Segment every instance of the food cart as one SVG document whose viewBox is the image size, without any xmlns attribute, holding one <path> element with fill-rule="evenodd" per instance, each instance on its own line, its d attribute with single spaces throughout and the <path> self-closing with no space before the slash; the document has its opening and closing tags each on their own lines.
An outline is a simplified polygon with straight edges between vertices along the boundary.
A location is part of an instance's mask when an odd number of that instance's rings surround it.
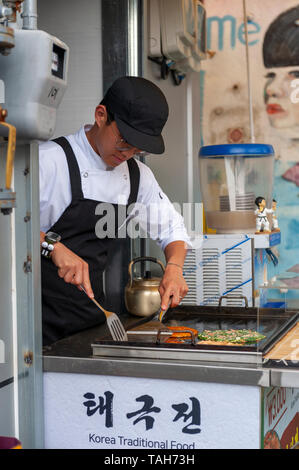
<svg viewBox="0 0 299 470">
<path fill-rule="evenodd" d="M 123 317 L 129 340 L 121 343 L 112 341 L 104 326 L 85 331 L 70 338 L 57 342 L 44 353 L 45 446 L 51 448 L 160 449 L 252 448 L 275 447 L 294 448 L 298 445 L 299 369 L 298 347 L 299 321 L 298 312 L 273 309 L 180 306 L 167 312 L 162 324 L 154 318 L 137 319 L 132 316 Z M 192 335 L 184 343 L 172 344 L 165 342 L 169 335 L 167 325 L 192 327 L 201 330 L 208 328 L 244 328 L 262 331 L 266 338 L 257 344 L 246 346 L 234 346 L 200 345 Z"/>
<path fill-rule="evenodd" d="M 281 135 L 272 142 L 267 133 L 269 125 L 262 117 L 263 107 L 272 126 L 281 113 L 277 102 L 265 108 L 264 97 L 270 81 L 261 83 L 266 73 L 261 63 L 263 39 L 267 28 L 284 8 L 294 7 L 295 1 L 280 2 L 252 0 L 248 17 L 243 9 L 246 2 L 236 2 L 232 11 L 231 2 L 161 0 L 117 2 L 93 0 L 84 10 L 83 2 L 39 1 L 29 0 L 0 0 L 0 45 L 1 59 L 0 96 L 8 122 L 16 126 L 17 135 L 12 188 L 4 188 L 5 165 L 9 155 L 4 127 L 0 148 L 1 188 L 0 240 L 1 279 L 0 354 L 0 434 L 19 438 L 23 448 L 60 448 L 169 450 L 176 452 L 197 449 L 232 448 L 298 448 L 299 398 L 298 305 L 274 308 L 252 303 L 241 307 L 191 304 L 167 311 L 162 326 L 155 318 L 137 318 L 116 307 L 128 335 L 128 342 L 114 342 L 104 324 L 59 341 L 42 351 L 40 269 L 38 148 L 36 140 L 68 134 L 91 119 L 90 106 L 98 102 L 111 81 L 121 75 L 140 75 L 153 80 L 163 89 L 171 106 L 171 118 L 165 132 L 167 152 L 163 158 L 146 161 L 159 177 L 159 182 L 173 201 L 201 205 L 203 198 L 199 198 L 198 148 L 205 143 L 236 144 L 250 141 L 256 122 L 256 138 L 258 142 L 280 143 Z M 200 332 L 206 329 L 250 329 L 263 333 L 266 338 L 254 345 L 216 345 L 198 344 L 196 335 L 189 334 L 183 343 L 168 343 L 167 326 L 192 328 Z M 206 206 L 211 230 L 216 211 L 223 222 L 214 229 L 232 228 L 227 209 L 249 210 L 254 224 L 254 211 L 248 207 L 256 188 L 243 196 L 231 185 L 234 176 L 229 165 L 230 154 L 224 153 L 222 160 L 224 173 L 228 175 L 228 193 L 217 191 L 218 208 Z M 110 281 L 106 286 L 118 306 L 123 305 L 124 272 L 131 258 L 145 254 L 156 256 L 146 240 L 134 240 L 129 247 L 125 239 L 119 251 L 117 268 L 110 270 Z M 280 194 L 295 202 L 284 222 L 296 221 L 297 188 L 293 185 L 286 189 L 281 185 Z M 220 174 L 207 171 L 206 183 L 211 176 L 211 203 L 215 203 L 215 189 Z M 288 272 L 289 284 L 270 283 L 263 288 L 294 288 Z M 254 60 L 254 88 L 250 90 L 249 56 Z M 298 157 L 298 127 L 294 141 L 287 144 Z M 264 195 L 264 181 L 256 195 L 273 197 L 270 190 Z M 36 103 L 39 81 L 44 89 Z M 67 85 L 69 98 L 60 104 Z M 291 181 L 296 182 L 296 165 L 292 169 Z M 263 277 L 263 262 L 261 258 L 259 280 Z M 39 51 L 38 59 L 32 60 L 32 51 Z M 55 115 L 59 105 L 58 121 L 55 129 Z M 22 86 L 15 80 L 22 73 Z M 246 239 L 244 256 L 251 242 Z M 47 71 L 38 74 L 35 65 Z M 249 228 L 246 224 L 242 229 L 242 237 Z M 266 257 L 263 244 L 259 253 Z M 72 55 L 68 71 L 69 49 Z M 212 155 L 204 155 L 206 164 Z M 244 44 L 248 61 L 245 65 Z M 50 38 L 44 45 L 47 31 Z M 270 179 L 268 169 L 264 180 Z M 245 165 L 240 165 L 242 177 Z M 255 264 L 252 257 L 247 265 Z M 252 184 L 256 175 L 251 173 Z"/>
</svg>

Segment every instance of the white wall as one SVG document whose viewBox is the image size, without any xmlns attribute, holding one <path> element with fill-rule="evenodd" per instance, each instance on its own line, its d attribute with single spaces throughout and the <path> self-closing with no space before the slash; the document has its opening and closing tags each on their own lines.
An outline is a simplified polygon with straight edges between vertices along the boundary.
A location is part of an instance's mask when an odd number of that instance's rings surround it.
<svg viewBox="0 0 299 470">
<path fill-rule="evenodd" d="M 145 72 L 145 77 L 151 80 L 159 86 L 165 95 L 169 105 L 169 117 L 167 122 L 163 131 L 163 135 L 165 143 L 165 152 L 162 156 L 154 155 L 147 157 L 146 163 L 154 172 L 163 189 L 172 201 L 181 203 L 185 202 L 200 201 L 198 174 L 198 153 L 200 144 L 199 125 L 199 74 L 194 72 L 184 79 L 181 85 L 175 86 L 170 77 L 166 80 L 160 79 L 158 66 L 151 62 L 147 62 Z M 193 133 L 192 158 L 193 181 L 191 181 L 194 189 L 191 199 L 188 195 L 188 148 L 187 144 L 188 134 L 190 131 Z M 192 110 L 187 105 L 187 87 L 190 87 L 192 98 Z M 187 113 L 192 112 L 192 129 L 187 127 Z"/>
<path fill-rule="evenodd" d="M 85 2 L 78 0 L 38 0 L 38 29 L 44 30 L 65 42 L 70 48 L 70 55 L 68 81 L 68 87 L 57 113 L 56 131 L 54 137 L 65 135 L 75 132 L 82 124 L 94 122 L 94 109 L 102 97 L 102 63 L 101 14 L 101 0 L 89 0 Z"/>
<path fill-rule="evenodd" d="M 161 79 L 159 66 L 148 59 L 149 15 L 149 2 L 144 3 L 148 6 L 145 10 L 144 61 L 144 76 L 159 86 L 165 95 L 169 105 L 169 118 L 163 131 L 163 135 L 166 149 L 164 154 L 160 156 L 150 156 L 146 158 L 146 163 L 153 171 L 160 185 L 171 201 L 182 204 L 188 202 L 200 202 L 198 159 L 198 153 L 200 146 L 200 112 L 199 108 L 200 86 L 200 74 L 193 72 L 188 74 L 179 86 L 174 85 L 171 75 L 165 80 Z M 149 256 L 155 256 L 163 260 L 164 256 L 162 252 L 153 242 L 148 241 Z M 187 158 L 189 149 L 191 150 L 191 158 Z M 191 137 L 191 144 L 188 148 L 188 141 Z M 188 179 L 188 172 L 193 176 Z M 188 127 L 190 120 L 192 124 Z"/>
</svg>

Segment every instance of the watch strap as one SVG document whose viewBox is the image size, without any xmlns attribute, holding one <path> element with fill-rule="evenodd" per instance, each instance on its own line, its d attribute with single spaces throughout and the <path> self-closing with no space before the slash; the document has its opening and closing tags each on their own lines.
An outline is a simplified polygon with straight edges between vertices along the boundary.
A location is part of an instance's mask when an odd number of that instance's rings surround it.
<svg viewBox="0 0 299 470">
<path fill-rule="evenodd" d="M 41 245 L 41 252 L 42 256 L 47 257 L 45 258 L 50 258 L 53 250 L 54 248 L 54 244 L 50 243 L 46 242 L 48 241 L 43 241 Z"/>
</svg>

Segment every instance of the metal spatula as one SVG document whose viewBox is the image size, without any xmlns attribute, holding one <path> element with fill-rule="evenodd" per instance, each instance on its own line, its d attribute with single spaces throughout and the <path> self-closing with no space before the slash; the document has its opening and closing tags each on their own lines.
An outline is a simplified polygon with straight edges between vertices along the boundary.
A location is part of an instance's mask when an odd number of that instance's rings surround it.
<svg viewBox="0 0 299 470">
<path fill-rule="evenodd" d="M 107 322 L 107 325 L 114 341 L 128 341 L 127 333 L 126 332 L 118 316 L 113 312 L 108 311 L 103 308 L 95 299 L 88 296 L 93 303 L 105 314 Z M 85 290 L 83 286 L 79 286 L 82 288 L 86 295 L 88 295 Z"/>
</svg>

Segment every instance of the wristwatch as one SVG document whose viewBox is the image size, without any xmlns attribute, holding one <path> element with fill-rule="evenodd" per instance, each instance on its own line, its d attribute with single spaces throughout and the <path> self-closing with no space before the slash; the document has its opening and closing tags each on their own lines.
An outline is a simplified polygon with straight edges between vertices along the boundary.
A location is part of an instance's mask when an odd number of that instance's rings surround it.
<svg viewBox="0 0 299 470">
<path fill-rule="evenodd" d="M 55 244 L 61 240 L 61 236 L 54 232 L 50 232 L 52 231 L 46 233 L 45 237 L 45 241 L 42 242 L 41 247 L 41 253 L 44 257 L 49 258 L 50 258 L 55 245 Z"/>
</svg>

